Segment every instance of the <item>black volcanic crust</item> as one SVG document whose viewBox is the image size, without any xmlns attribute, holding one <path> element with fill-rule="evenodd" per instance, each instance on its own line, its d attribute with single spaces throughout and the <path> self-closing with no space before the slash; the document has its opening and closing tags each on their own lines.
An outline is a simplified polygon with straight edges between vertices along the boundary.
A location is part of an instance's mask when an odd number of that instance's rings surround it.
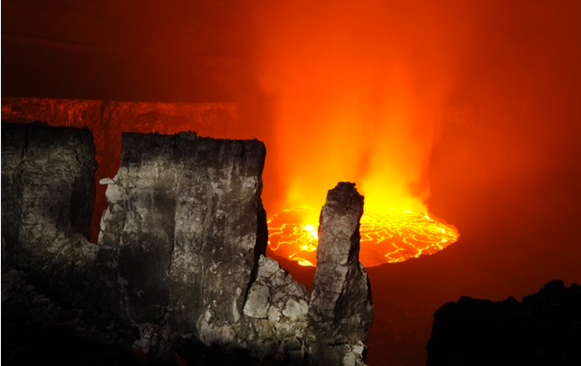
<svg viewBox="0 0 581 366">
<path fill-rule="evenodd" d="M 581 286 L 574 284 L 567 288 L 561 280 L 555 280 L 546 284 L 538 293 L 524 297 L 520 303 L 512 297 L 498 302 L 467 297 L 462 297 L 456 302 L 447 303 L 435 312 L 431 336 L 427 346 L 428 366 L 479 365 L 581 365 Z"/>
</svg>

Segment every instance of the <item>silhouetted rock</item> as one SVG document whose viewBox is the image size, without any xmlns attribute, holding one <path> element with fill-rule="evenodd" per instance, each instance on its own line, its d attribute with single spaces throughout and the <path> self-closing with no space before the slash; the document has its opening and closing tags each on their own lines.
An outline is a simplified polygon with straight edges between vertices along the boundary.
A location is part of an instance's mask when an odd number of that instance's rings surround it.
<svg viewBox="0 0 581 366">
<path fill-rule="evenodd" d="M 48 286 L 60 294 L 74 295 L 70 287 L 81 286 L 94 258 L 96 246 L 89 243 L 87 238 L 90 234 L 90 221 L 94 196 L 93 176 L 96 166 L 91 132 L 86 129 L 61 127 L 55 128 L 40 124 L 18 124 L 2 122 L 2 251 L 3 271 L 15 267 L 25 270 L 27 275 Z"/>
<path fill-rule="evenodd" d="M 370 284 L 366 273 L 359 261 L 359 221 L 363 213 L 363 197 L 356 191 L 354 183 L 339 183 L 336 187 L 328 192 L 326 203 L 321 212 L 317 256 L 317 267 L 315 273 L 313 289 L 309 311 L 309 323 L 315 338 L 315 353 L 319 364 L 354 364 L 353 345 L 357 345 L 356 350 L 363 354 L 363 342 L 367 340 L 373 314 Z M 344 361 L 345 356 L 350 360 Z"/>
<path fill-rule="evenodd" d="M 574 283 L 568 288 L 560 281 L 555 280 L 546 284 L 538 293 L 524 297 L 520 303 L 512 297 L 498 302 L 462 297 L 456 302 L 447 303 L 436 311 L 430 339 L 427 346 L 428 356 L 428 366 L 481 365 L 572 365 L 581 365 L 581 287 Z"/>
</svg>

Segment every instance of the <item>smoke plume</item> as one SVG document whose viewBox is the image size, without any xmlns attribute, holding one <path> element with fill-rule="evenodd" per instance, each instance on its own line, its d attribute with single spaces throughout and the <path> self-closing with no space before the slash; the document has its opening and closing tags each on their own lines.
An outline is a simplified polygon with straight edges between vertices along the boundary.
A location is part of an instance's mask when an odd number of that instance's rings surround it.
<svg viewBox="0 0 581 366">
<path fill-rule="evenodd" d="M 270 152 L 274 157 L 270 158 L 286 176 L 286 205 L 319 204 L 328 189 L 338 181 L 355 181 L 366 196 L 366 205 L 418 210 L 423 211 L 430 193 L 426 175 L 432 146 L 434 125 L 449 101 L 468 41 L 474 26 L 473 16 L 477 9 L 450 2 L 433 3 L 424 1 L 400 2 L 369 1 L 361 2 L 343 1 L 325 2 L 294 1 L 290 2 L 275 2 L 260 9 L 257 14 L 260 51 L 258 65 L 260 84 L 274 102 L 274 134 Z"/>
</svg>

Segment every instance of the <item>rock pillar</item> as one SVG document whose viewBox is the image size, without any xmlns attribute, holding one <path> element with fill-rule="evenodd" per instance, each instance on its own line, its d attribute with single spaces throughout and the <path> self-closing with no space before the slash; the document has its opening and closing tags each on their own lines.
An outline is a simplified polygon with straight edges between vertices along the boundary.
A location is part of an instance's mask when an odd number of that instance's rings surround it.
<svg viewBox="0 0 581 366">
<path fill-rule="evenodd" d="M 367 340 L 373 313 L 370 285 L 365 270 L 359 262 L 359 221 L 362 215 L 364 198 L 356 191 L 354 183 L 339 183 L 336 187 L 328 192 L 326 203 L 322 210 L 320 218 L 317 264 L 310 307 L 308 315 L 309 325 L 314 335 L 317 349 L 313 352 L 318 355 L 315 359 L 327 364 L 341 364 L 356 344 L 360 345 Z"/>
</svg>

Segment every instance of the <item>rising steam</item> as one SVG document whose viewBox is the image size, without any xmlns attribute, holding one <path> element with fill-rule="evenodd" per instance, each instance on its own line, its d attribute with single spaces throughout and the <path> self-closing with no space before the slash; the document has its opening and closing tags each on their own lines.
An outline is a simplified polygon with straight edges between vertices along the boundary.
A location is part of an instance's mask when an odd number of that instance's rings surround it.
<svg viewBox="0 0 581 366">
<path fill-rule="evenodd" d="M 433 140 L 433 126 L 449 97 L 453 71 L 459 62 L 457 48 L 468 28 L 465 8 L 461 19 L 455 19 L 452 5 L 411 2 L 388 4 L 382 1 L 360 2 L 345 1 L 325 2 L 292 1 L 279 2 L 264 9 L 258 18 L 262 44 L 260 78 L 262 87 L 275 101 L 275 136 L 271 149 L 272 159 L 284 173 L 287 186 L 286 205 L 320 204 L 327 190 L 339 181 L 354 181 L 366 197 L 366 205 L 391 207 L 424 211 L 429 192 L 426 171 Z"/>
<path fill-rule="evenodd" d="M 378 1 L 359 3 L 341 1 L 330 4 L 312 4 L 303 2 L 273 6 L 260 15 L 263 39 L 261 74 L 262 85 L 275 102 L 274 113 L 275 124 L 272 162 L 279 164 L 287 185 L 283 201 L 286 207 L 305 205 L 320 206 L 327 190 L 339 181 L 355 181 L 366 198 L 366 212 L 362 219 L 362 236 L 366 238 L 361 245 L 361 260 L 366 266 L 400 261 L 439 251 L 456 240 L 459 234 L 454 227 L 442 225 L 428 214 L 427 201 L 430 192 L 427 175 L 433 140 L 434 127 L 451 94 L 454 70 L 460 61 L 456 50 L 468 28 L 459 21 L 451 22 L 455 14 L 452 6 L 415 3 L 389 4 Z M 316 251 L 315 238 L 307 228 L 316 226 L 317 210 L 292 209 L 275 215 L 269 221 L 269 248 L 304 265 L 315 265 L 308 254 Z M 295 224 L 277 219 L 289 212 L 302 215 Z"/>
</svg>

